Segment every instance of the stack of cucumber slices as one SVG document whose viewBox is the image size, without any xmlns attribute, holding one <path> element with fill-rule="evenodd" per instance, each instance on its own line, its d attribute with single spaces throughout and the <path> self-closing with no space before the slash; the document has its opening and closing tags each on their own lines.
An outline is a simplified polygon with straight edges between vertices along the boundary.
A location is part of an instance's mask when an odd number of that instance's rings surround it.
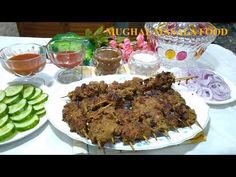
<svg viewBox="0 0 236 177">
<path fill-rule="evenodd" d="M 8 140 L 14 136 L 19 132 L 25 131 L 34 128 L 39 122 L 40 118 L 46 114 L 46 111 L 44 105 L 48 98 L 48 95 L 41 90 L 41 89 L 36 87 L 32 85 L 11 85 L 4 90 L 0 90 L 0 142 Z"/>
</svg>

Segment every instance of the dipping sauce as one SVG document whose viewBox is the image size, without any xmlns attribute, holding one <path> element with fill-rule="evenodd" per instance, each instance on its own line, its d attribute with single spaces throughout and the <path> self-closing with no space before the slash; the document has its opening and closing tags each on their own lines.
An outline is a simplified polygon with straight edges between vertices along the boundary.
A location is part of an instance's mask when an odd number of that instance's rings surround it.
<svg viewBox="0 0 236 177">
<path fill-rule="evenodd" d="M 36 74 L 36 73 L 41 71 L 44 67 L 46 63 L 45 59 L 42 59 L 40 55 L 38 54 L 30 53 L 26 53 L 24 54 L 20 54 L 12 57 L 8 59 L 6 63 L 8 64 L 10 72 L 12 72 L 19 75 L 31 75 Z"/>
<path fill-rule="evenodd" d="M 160 67 L 160 62 L 156 54 L 157 53 L 155 53 L 151 51 L 136 51 L 132 53 L 129 58 L 129 62 L 128 64 L 130 71 L 131 74 L 143 75 L 147 76 L 151 76 L 157 74 L 157 72 Z"/>
<path fill-rule="evenodd" d="M 79 53 L 70 51 L 63 51 L 65 52 L 61 52 L 57 53 L 56 58 L 57 59 L 53 60 L 53 63 L 57 66 L 61 68 L 66 68 L 71 69 L 79 65 L 83 62 L 83 53 Z"/>
<path fill-rule="evenodd" d="M 115 48 L 107 47 L 103 47 L 96 49 L 94 53 L 94 58 L 96 65 L 96 71 L 95 71 L 97 75 L 102 75 L 115 74 L 120 66 L 121 65 L 120 62 L 122 58 L 122 53 L 119 49 Z"/>
</svg>

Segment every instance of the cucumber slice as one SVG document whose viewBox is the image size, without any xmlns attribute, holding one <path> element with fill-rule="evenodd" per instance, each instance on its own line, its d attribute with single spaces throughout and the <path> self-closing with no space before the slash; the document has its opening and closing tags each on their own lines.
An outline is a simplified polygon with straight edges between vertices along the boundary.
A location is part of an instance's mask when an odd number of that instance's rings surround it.
<svg viewBox="0 0 236 177">
<path fill-rule="evenodd" d="M 12 86 L 8 86 L 5 90 L 6 96 L 10 97 L 13 96 L 17 95 L 18 94 L 23 90 L 24 86 L 22 85 L 10 85 Z"/>
<path fill-rule="evenodd" d="M 43 117 L 46 113 L 46 110 L 44 109 L 41 110 L 36 112 L 36 114 L 39 118 Z"/>
<path fill-rule="evenodd" d="M 6 115 L 7 114 L 8 108 L 6 104 L 4 103 L 0 103 L 0 118 Z"/>
<path fill-rule="evenodd" d="M 40 96 L 42 92 L 43 91 L 39 88 L 35 88 L 35 91 L 34 95 L 28 100 L 33 100 Z"/>
<path fill-rule="evenodd" d="M 33 107 L 35 111 L 39 111 L 44 109 L 44 105 L 46 104 L 42 103 L 40 104 L 38 104 L 34 106 Z"/>
<path fill-rule="evenodd" d="M 4 99 L 6 94 L 5 95 L 5 91 L 1 90 L 0 91 L 0 102 Z"/>
<path fill-rule="evenodd" d="M 27 120 L 32 115 L 33 111 L 33 107 L 30 105 L 28 105 L 26 109 L 27 110 L 22 111 L 21 113 L 10 117 L 11 120 L 15 122 L 21 122 Z"/>
<path fill-rule="evenodd" d="M 19 113 L 23 110 L 25 110 L 23 109 L 27 106 L 27 102 L 26 99 L 22 99 L 21 101 L 8 107 L 9 109 L 9 114 L 15 114 Z"/>
<path fill-rule="evenodd" d="M 6 115 L 0 119 L 0 128 L 7 124 L 9 116 L 7 115 Z"/>
<path fill-rule="evenodd" d="M 20 95 L 16 95 L 16 96 L 9 97 L 5 97 L 5 99 L 3 101 L 5 104 L 10 105 L 17 103 L 21 100 L 21 96 Z"/>
<path fill-rule="evenodd" d="M 28 120 L 23 122 L 15 123 L 15 126 L 18 131 L 24 131 L 34 128 L 39 122 L 39 118 L 36 114 L 32 116 L 33 117 Z"/>
<path fill-rule="evenodd" d="M 10 123 L 7 123 L 4 127 L 0 128 L 0 141 L 2 141 L 6 140 L 11 137 L 15 134 L 15 128 L 14 124 L 9 122 Z"/>
<path fill-rule="evenodd" d="M 34 96 L 35 91 L 35 87 L 31 86 L 28 86 L 24 89 L 23 94 L 23 98 L 24 98 L 28 100 L 33 96 Z"/>
<path fill-rule="evenodd" d="M 28 102 L 28 104 L 33 105 L 39 104 L 45 102 L 47 100 L 48 96 L 46 93 L 41 94 L 38 98 L 37 98 Z"/>
</svg>

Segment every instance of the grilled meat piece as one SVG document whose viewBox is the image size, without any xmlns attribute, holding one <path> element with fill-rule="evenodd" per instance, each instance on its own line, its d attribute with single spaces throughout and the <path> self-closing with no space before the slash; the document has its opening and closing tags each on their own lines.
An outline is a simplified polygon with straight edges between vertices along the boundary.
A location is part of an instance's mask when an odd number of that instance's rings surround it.
<svg viewBox="0 0 236 177">
<path fill-rule="evenodd" d="M 106 93 L 106 90 L 108 86 L 104 81 L 99 82 L 95 81 L 94 81 L 87 84 L 82 84 L 81 87 L 76 87 L 74 91 L 73 91 L 68 94 L 69 98 L 73 101 L 79 101 L 85 98 L 90 97 L 96 96 L 102 93 Z"/>
<path fill-rule="evenodd" d="M 173 74 L 174 73 L 168 72 L 163 72 L 159 74 L 157 74 L 155 78 L 149 78 L 144 80 L 145 88 L 144 86 L 145 91 L 153 89 L 157 89 L 157 88 L 162 91 L 165 91 L 171 88 L 172 84 L 175 82 L 175 78 Z"/>
<path fill-rule="evenodd" d="M 86 117 L 83 116 L 81 109 L 79 109 L 77 102 L 73 101 L 75 102 L 71 102 L 65 105 L 63 111 L 63 121 L 67 122 L 68 123 L 70 127 L 70 131 L 78 133 L 84 137 L 86 137 L 84 133 L 86 132 L 87 128 L 87 121 Z"/>
<path fill-rule="evenodd" d="M 117 123 L 121 125 L 124 125 L 133 121 L 134 121 L 134 117 L 133 119 L 131 112 L 132 114 L 131 110 L 119 108 L 118 110 L 117 108 L 115 112 Z"/>
<path fill-rule="evenodd" d="M 152 135 L 152 131 L 150 127 L 147 125 L 140 122 L 135 122 L 137 121 L 129 123 L 128 123 L 121 127 L 121 138 L 123 143 L 125 144 L 129 144 L 129 142 L 133 142 L 132 143 L 136 140 L 145 140 L 144 136 L 145 137 L 150 137 Z"/>
<path fill-rule="evenodd" d="M 89 124 L 89 131 L 88 135 L 91 140 L 94 143 L 98 143 L 98 142 L 102 145 L 100 146 L 104 146 L 105 143 L 110 142 L 111 142 L 115 135 L 116 129 L 118 129 L 118 125 L 115 120 L 104 118 L 97 120 Z"/>
</svg>

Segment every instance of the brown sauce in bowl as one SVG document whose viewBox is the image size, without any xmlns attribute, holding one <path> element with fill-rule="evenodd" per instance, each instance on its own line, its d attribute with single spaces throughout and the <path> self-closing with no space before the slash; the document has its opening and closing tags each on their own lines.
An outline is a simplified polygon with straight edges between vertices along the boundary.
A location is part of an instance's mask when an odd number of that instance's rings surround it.
<svg viewBox="0 0 236 177">
<path fill-rule="evenodd" d="M 94 54 L 94 59 L 96 63 L 96 74 L 99 75 L 115 74 L 120 66 L 121 65 L 120 62 L 122 58 L 122 54 L 120 50 L 118 49 L 107 47 L 104 47 L 97 49 Z"/>
</svg>

